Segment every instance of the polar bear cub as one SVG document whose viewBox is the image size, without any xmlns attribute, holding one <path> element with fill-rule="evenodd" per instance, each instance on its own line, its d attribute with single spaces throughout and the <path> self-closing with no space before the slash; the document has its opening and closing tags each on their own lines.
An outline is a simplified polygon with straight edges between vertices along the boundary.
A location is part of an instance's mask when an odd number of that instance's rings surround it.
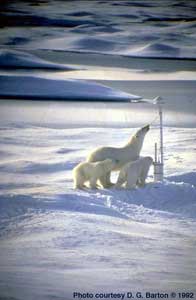
<svg viewBox="0 0 196 300">
<path fill-rule="evenodd" d="M 153 164 L 153 159 L 150 157 L 140 157 L 139 159 L 132 162 L 130 162 L 124 165 L 120 171 L 115 187 L 120 188 L 124 182 L 126 188 L 131 189 L 135 187 L 136 185 L 143 186 L 145 185 L 145 181 L 147 177 L 150 166 Z"/>
<path fill-rule="evenodd" d="M 109 159 L 104 159 L 106 160 L 95 162 L 83 162 L 77 165 L 73 170 L 74 188 L 82 189 L 84 186 L 85 181 L 86 182 L 90 182 L 89 183 L 90 188 L 94 188 L 93 189 L 97 187 L 97 180 L 104 176 L 107 172 L 111 172 L 111 171 L 114 167 L 115 163 L 113 160 Z"/>
</svg>

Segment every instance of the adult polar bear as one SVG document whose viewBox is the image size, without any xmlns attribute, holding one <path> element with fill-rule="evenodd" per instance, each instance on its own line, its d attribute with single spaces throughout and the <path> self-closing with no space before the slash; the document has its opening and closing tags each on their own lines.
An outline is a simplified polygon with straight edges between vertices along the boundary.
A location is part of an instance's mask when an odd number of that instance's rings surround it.
<svg viewBox="0 0 196 300">
<path fill-rule="evenodd" d="M 112 170 L 119 170 L 128 162 L 137 160 L 139 158 L 140 152 L 142 148 L 144 139 L 147 132 L 149 131 L 150 127 L 151 126 L 147 125 L 146 126 L 138 130 L 135 135 L 131 137 L 131 138 L 125 146 L 117 148 L 118 147 L 104 147 L 98 148 L 91 152 L 87 159 L 88 162 L 94 162 L 101 161 L 107 159 L 111 159 L 117 162 Z M 112 184 L 110 180 L 110 176 L 111 172 L 107 172 L 104 176 L 99 179 L 101 183 L 104 188 L 110 187 Z"/>
</svg>

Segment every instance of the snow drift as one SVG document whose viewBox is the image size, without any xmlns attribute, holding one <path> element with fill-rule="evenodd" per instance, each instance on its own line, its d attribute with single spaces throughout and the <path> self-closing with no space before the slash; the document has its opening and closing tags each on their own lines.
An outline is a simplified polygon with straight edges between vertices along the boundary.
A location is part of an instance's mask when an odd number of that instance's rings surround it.
<svg viewBox="0 0 196 300">
<path fill-rule="evenodd" d="M 90 82 L 82 80 L 73 80 L 69 79 L 65 80 L 55 80 L 38 77 L 26 76 L 3 76 L 3 74 L 0 78 L 0 97 L 5 98 L 41 100 L 77 100 L 82 101 L 80 100 L 93 101 L 91 100 L 100 101 L 126 101 L 137 100 L 141 99 L 141 97 L 113 89 L 103 85 Z"/>
<path fill-rule="evenodd" d="M 43 59 L 37 57 L 27 52 L 21 51 L 11 50 L 3 49 L 5 50 L 0 50 L 0 68 L 11 68 L 18 69 L 16 68 L 35 69 L 41 69 L 60 70 L 69 71 L 78 70 L 78 68 L 75 68 L 70 66 L 66 66 L 66 65 L 49 62 Z"/>
</svg>

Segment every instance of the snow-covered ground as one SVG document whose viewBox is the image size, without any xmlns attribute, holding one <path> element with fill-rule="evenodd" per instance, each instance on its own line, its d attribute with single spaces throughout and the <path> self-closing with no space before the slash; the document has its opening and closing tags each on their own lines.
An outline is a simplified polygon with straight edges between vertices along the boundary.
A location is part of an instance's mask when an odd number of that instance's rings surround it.
<svg viewBox="0 0 196 300">
<path fill-rule="evenodd" d="M 0 300 L 67 300 L 74 299 L 73 292 L 84 293 L 82 299 L 91 299 L 85 293 L 93 293 L 92 299 L 120 299 L 116 293 L 125 293 L 124 299 L 130 299 L 130 293 L 141 292 L 145 300 L 145 292 L 168 293 L 168 298 L 182 298 L 179 293 L 187 292 L 193 300 L 196 296 L 196 258 L 195 254 L 196 240 L 196 159 L 196 101 L 195 2 L 176 0 L 166 1 L 140 0 L 126 1 L 54 1 L 19 1 L 3 2 L 0 14 L 0 176 Z M 79 162 L 85 159 L 89 151 L 99 146 L 109 145 L 122 146 L 140 126 L 151 124 L 151 128 L 146 137 L 141 155 L 152 155 L 159 135 L 157 107 L 147 101 L 159 95 L 163 97 L 165 178 L 163 183 L 153 183 L 153 169 L 151 168 L 146 187 L 133 190 L 97 189 L 73 190 L 72 169 Z M 113 173 L 111 179 L 115 182 L 117 174 Z M 75 102 L 75 100 L 88 100 L 88 102 Z"/>
<path fill-rule="evenodd" d="M 146 188 L 129 191 L 130 190 L 73 190 L 71 170 L 79 161 L 84 160 L 89 151 L 99 145 L 122 145 L 135 132 L 136 128 L 95 128 L 87 127 L 65 128 L 47 124 L 35 125 L 27 122 L 15 123 L 1 125 L 1 154 L 0 173 L 1 181 L 0 212 L 1 216 L 0 245 L 0 281 L 2 297 L 14 297 L 18 299 L 73 299 L 72 292 L 101 292 L 158 291 L 168 292 L 175 291 L 194 291 L 196 278 L 195 271 L 196 260 L 195 256 L 196 180 L 196 170 L 194 165 L 196 132 L 194 128 L 183 128 L 167 127 L 164 132 L 166 149 L 165 158 L 166 177 L 164 183 L 153 183 L 151 170 Z M 159 134 L 156 126 L 151 128 L 145 140 L 142 155 L 153 155 L 153 144 Z"/>
</svg>

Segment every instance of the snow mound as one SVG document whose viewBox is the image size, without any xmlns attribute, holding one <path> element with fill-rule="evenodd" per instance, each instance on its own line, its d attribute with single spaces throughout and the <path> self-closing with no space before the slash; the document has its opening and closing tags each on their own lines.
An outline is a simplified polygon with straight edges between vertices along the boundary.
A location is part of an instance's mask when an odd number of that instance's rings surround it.
<svg viewBox="0 0 196 300">
<path fill-rule="evenodd" d="M 119 195 L 121 200 L 130 204 L 140 205 L 144 207 L 149 209 L 168 212 L 172 213 L 179 214 L 183 217 L 187 217 L 196 218 L 196 189 L 191 185 L 186 183 L 182 183 L 170 182 L 166 181 L 163 183 L 155 183 L 149 184 L 143 189 L 139 189 L 131 191 L 122 191 Z"/>
<path fill-rule="evenodd" d="M 175 182 L 184 183 L 188 183 L 196 187 L 196 172 L 190 172 L 188 173 L 177 175 L 168 176 L 167 179 L 167 180 Z"/>
<path fill-rule="evenodd" d="M 180 55 L 180 49 L 174 46 L 163 44 L 165 43 L 151 43 L 135 50 L 130 51 L 130 54 L 133 55 L 146 57 L 150 56 L 151 57 L 179 57 Z"/>
<path fill-rule="evenodd" d="M 185 217 L 196 218 L 196 188 L 188 183 L 170 182 L 166 180 L 164 183 L 148 183 L 145 188 L 140 188 L 132 190 L 128 190 L 124 189 L 120 190 L 112 189 L 106 190 L 90 191 L 92 190 L 78 191 L 74 192 L 73 199 L 77 198 L 79 207 L 83 206 L 85 200 L 86 205 L 94 205 L 106 207 L 110 209 L 109 215 L 112 215 L 116 217 L 132 219 L 139 221 L 149 221 L 152 215 L 154 217 L 162 214 L 173 214 L 183 218 Z M 83 203 L 80 203 L 80 196 L 83 201 Z M 96 214 L 96 210 L 90 212 Z M 114 215 L 116 211 L 120 215 Z M 64 200 L 66 203 L 67 195 Z M 104 215 L 106 212 L 104 209 Z"/>
<path fill-rule="evenodd" d="M 0 97 L 3 98 L 25 99 L 40 100 L 80 100 L 93 101 L 91 100 L 100 101 L 126 101 L 137 100 L 141 99 L 141 97 L 110 88 L 106 86 L 82 80 L 61 80 L 47 79 L 38 77 L 24 76 L 0 76 Z"/>
<path fill-rule="evenodd" d="M 73 70 L 77 70 L 77 68 L 72 67 L 63 65 L 63 64 L 52 63 L 37 57 L 36 56 L 29 53 L 20 51 L 13 50 L 9 50 L 5 49 L 7 50 L 0 50 L 0 68 L 38 68 L 47 69 L 62 70 L 69 71 Z"/>
<path fill-rule="evenodd" d="M 34 195 L 20 194 L 16 195 L 11 193 L 0 197 L 1 218 L 14 217 L 25 214 L 29 211 L 33 210 L 38 212 L 41 211 L 72 211 L 87 214 L 104 215 L 110 217 L 115 217 L 123 219 L 129 219 L 142 222 L 152 222 L 157 218 L 161 216 L 184 218 L 196 218 L 196 188 L 188 183 L 179 183 L 166 181 L 163 183 L 148 183 L 145 188 L 130 190 L 123 189 L 119 190 L 114 189 L 104 190 L 88 190 L 90 189 L 78 190 L 68 189 L 66 192 L 53 195 Z"/>
<path fill-rule="evenodd" d="M 71 48 L 74 50 L 78 50 L 83 51 L 83 50 L 95 52 L 111 52 L 119 48 L 119 46 L 116 42 L 104 39 L 88 37 L 84 38 L 80 38 L 82 39 L 78 40 L 71 44 Z"/>
<path fill-rule="evenodd" d="M 98 205 L 103 205 L 110 208 L 111 211 L 110 216 L 115 211 L 119 213 L 119 217 L 124 218 L 133 219 L 139 221 L 149 221 L 149 217 L 154 216 L 158 216 L 161 212 L 164 214 L 174 214 L 180 217 L 185 217 L 196 218 L 196 188 L 188 183 L 181 183 L 164 181 L 164 183 L 148 183 L 145 188 L 140 188 L 132 190 L 121 189 L 121 190 L 112 189 L 108 190 L 101 190 L 94 192 L 86 190 L 85 192 L 81 191 L 79 196 L 83 198 L 84 193 L 89 195 L 85 198 L 89 204 L 93 201 Z M 79 203 L 78 204 L 80 207 L 80 198 L 78 198 Z M 78 196 L 78 191 L 76 193 Z"/>
</svg>

